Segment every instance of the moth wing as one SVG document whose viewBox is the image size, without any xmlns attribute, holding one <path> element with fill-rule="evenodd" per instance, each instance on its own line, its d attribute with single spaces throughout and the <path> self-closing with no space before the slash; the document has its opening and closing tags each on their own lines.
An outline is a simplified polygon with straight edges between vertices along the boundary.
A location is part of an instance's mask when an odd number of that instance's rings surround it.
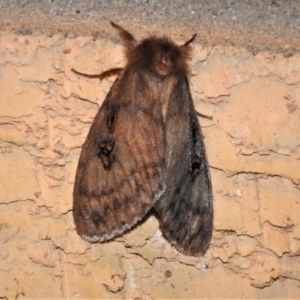
<svg viewBox="0 0 300 300">
<path fill-rule="evenodd" d="M 163 127 L 160 103 L 151 98 L 147 81 L 143 76 L 142 72 L 125 70 L 123 74 L 116 80 L 94 120 L 82 149 L 75 180 L 73 199 L 73 213 L 77 231 L 81 236 L 90 241 L 104 241 L 112 238 L 122 233 L 141 220 L 163 192 L 163 170 Z"/>
<path fill-rule="evenodd" d="M 204 254 L 211 240 L 213 223 L 213 201 L 211 183 L 208 164 L 201 130 L 191 96 L 187 79 L 183 77 L 175 86 L 170 98 L 167 112 L 165 130 L 167 144 L 166 153 L 167 170 L 166 173 L 166 189 L 159 201 L 155 202 L 155 209 L 159 217 L 161 230 L 170 242 L 182 252 L 189 255 L 198 256 Z"/>
</svg>

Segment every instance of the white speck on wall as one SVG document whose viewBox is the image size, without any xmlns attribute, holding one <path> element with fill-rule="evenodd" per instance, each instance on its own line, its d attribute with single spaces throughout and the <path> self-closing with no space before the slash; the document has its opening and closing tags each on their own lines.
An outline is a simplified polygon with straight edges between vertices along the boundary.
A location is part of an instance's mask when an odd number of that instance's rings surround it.
<svg viewBox="0 0 300 300">
<path fill-rule="evenodd" d="M 236 190 L 236 194 L 238 197 L 242 197 L 242 193 L 240 189 L 238 189 Z"/>
<path fill-rule="evenodd" d="M 154 234 L 152 240 L 160 245 L 160 246 L 165 245 L 166 241 L 163 236 L 161 231 L 158 229 Z"/>
<path fill-rule="evenodd" d="M 196 266 L 197 269 L 200 270 L 207 270 L 207 265 L 203 263 L 198 263 Z"/>
<path fill-rule="evenodd" d="M 127 265 L 129 266 L 127 273 L 127 277 L 129 280 L 129 284 L 131 289 L 134 290 L 136 287 L 135 274 L 135 270 L 132 264 Z"/>
</svg>

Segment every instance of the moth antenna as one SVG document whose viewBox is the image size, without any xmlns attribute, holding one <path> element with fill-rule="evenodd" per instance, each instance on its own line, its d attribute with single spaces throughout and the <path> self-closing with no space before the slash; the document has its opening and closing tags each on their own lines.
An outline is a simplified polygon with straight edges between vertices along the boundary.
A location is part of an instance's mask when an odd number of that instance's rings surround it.
<svg viewBox="0 0 300 300">
<path fill-rule="evenodd" d="M 197 35 L 198 34 L 194 34 L 191 39 L 190 38 L 187 42 L 180 46 L 181 47 L 185 47 L 189 45 L 189 44 L 193 42 Z"/>
<path fill-rule="evenodd" d="M 111 21 L 111 25 L 118 30 L 119 35 L 123 42 L 125 46 L 126 47 L 130 49 L 131 48 L 135 46 L 137 42 L 136 41 L 132 34 L 127 31 L 120 26 Z"/>
</svg>

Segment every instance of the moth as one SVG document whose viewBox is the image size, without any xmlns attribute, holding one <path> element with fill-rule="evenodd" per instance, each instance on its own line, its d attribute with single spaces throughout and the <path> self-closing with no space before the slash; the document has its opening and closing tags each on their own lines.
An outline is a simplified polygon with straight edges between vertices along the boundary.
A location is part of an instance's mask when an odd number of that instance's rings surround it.
<svg viewBox="0 0 300 300">
<path fill-rule="evenodd" d="M 155 211 L 160 224 L 160 228 L 164 235 L 178 250 L 187 255 L 197 256 L 205 254 L 211 240 L 213 224 L 213 201 L 211 181 L 203 138 L 188 83 L 188 60 L 191 48 L 190 44 L 194 39 L 195 35 L 183 45 L 179 46 L 167 38 L 152 36 L 137 42 L 133 35 L 115 23 L 111 22 L 112 26 L 116 28 L 124 45 L 127 62 L 125 68 L 114 68 L 97 75 L 86 75 L 103 79 L 111 75 L 118 75 L 94 120 L 82 149 L 76 174 L 73 196 L 73 214 L 77 233 L 89 242 L 107 241 L 126 232 L 144 218 L 151 209 Z M 85 74 L 72 70 L 81 75 Z"/>
</svg>

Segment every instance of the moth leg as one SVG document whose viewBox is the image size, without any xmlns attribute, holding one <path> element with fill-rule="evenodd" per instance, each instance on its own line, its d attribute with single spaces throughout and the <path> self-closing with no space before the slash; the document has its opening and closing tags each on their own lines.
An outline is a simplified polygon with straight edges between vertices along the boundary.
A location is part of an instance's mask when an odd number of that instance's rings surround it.
<svg viewBox="0 0 300 300">
<path fill-rule="evenodd" d="M 108 77 L 115 75 L 120 75 L 124 68 L 113 68 L 101 73 L 102 74 L 88 74 L 82 73 L 72 68 L 71 71 L 75 73 L 76 74 L 86 77 L 91 78 L 99 78 L 100 82 L 101 81 L 105 78 Z"/>
<path fill-rule="evenodd" d="M 112 76 L 117 75 L 119 76 L 122 72 L 125 69 L 123 68 L 113 68 L 108 70 L 104 72 L 103 71 L 100 75 L 99 73 L 99 80 L 101 81 L 107 77 L 108 77 Z"/>
<path fill-rule="evenodd" d="M 201 113 L 197 111 L 196 112 L 197 116 L 199 116 L 199 117 L 211 120 L 214 118 L 212 116 L 208 116 Z"/>
</svg>

